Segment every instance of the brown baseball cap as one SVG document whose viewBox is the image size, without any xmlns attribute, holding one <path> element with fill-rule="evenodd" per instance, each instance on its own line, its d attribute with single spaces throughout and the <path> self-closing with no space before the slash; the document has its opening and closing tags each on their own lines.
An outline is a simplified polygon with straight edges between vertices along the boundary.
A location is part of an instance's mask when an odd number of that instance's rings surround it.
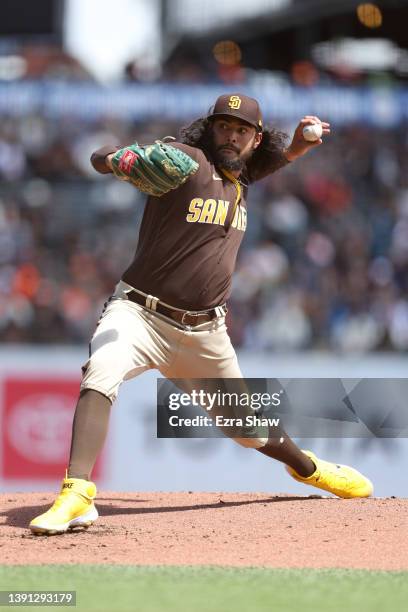
<svg viewBox="0 0 408 612">
<path fill-rule="evenodd" d="M 241 119 L 254 126 L 258 131 L 262 131 L 262 116 L 258 102 L 252 98 L 238 93 L 236 94 L 228 94 L 222 95 L 217 99 L 213 109 L 208 116 L 208 118 L 213 118 L 222 115 L 227 115 Z"/>
</svg>

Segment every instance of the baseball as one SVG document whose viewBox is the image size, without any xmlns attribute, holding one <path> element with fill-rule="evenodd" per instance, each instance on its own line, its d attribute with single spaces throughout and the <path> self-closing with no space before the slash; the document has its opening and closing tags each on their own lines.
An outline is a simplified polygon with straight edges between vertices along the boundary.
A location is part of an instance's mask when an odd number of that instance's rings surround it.
<svg viewBox="0 0 408 612">
<path fill-rule="evenodd" d="M 321 137 L 323 132 L 321 124 L 310 124 L 312 125 L 308 125 L 303 128 L 303 136 L 306 140 L 311 142 L 319 140 Z"/>
</svg>

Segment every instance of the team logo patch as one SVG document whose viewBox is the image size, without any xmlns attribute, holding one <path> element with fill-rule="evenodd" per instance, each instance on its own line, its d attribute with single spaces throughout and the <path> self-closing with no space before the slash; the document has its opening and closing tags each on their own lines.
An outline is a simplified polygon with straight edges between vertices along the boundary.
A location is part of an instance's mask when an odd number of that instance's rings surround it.
<svg viewBox="0 0 408 612">
<path fill-rule="evenodd" d="M 130 150 L 126 150 L 121 157 L 119 163 L 119 168 L 122 172 L 127 173 L 129 173 L 138 156 L 137 154 Z"/>
<path fill-rule="evenodd" d="M 242 102 L 240 97 L 236 95 L 232 95 L 229 100 L 228 104 L 230 108 L 235 109 L 239 109 L 241 105 L 241 101 Z"/>
</svg>

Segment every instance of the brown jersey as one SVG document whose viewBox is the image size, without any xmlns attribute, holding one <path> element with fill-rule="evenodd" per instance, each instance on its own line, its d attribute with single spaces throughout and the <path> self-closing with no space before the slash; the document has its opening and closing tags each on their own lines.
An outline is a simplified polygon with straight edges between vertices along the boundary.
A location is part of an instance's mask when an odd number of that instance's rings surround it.
<svg viewBox="0 0 408 612">
<path fill-rule="evenodd" d="M 172 141 L 171 146 L 181 149 L 199 163 L 199 170 L 181 186 L 160 197 L 148 197 L 140 229 L 139 239 L 134 259 L 122 276 L 126 283 L 171 305 L 181 309 L 196 310 L 208 309 L 224 303 L 230 295 L 232 277 L 238 252 L 247 224 L 247 183 L 242 179 L 237 179 L 229 173 L 218 169 L 209 157 L 200 149 Z M 92 162 L 95 168 L 101 172 L 107 172 L 103 160 L 107 153 L 114 151 L 114 147 L 105 147 L 93 154 Z M 287 162 L 283 157 L 282 166 Z"/>
</svg>

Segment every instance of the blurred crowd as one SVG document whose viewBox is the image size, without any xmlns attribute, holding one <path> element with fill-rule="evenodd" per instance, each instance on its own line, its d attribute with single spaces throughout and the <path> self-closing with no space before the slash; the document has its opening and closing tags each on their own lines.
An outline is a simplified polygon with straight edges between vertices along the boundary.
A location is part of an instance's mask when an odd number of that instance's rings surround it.
<svg viewBox="0 0 408 612">
<path fill-rule="evenodd" d="M 238 261 L 228 313 L 230 335 L 235 346 L 253 349 L 296 350 L 315 348 L 343 351 L 408 350 L 408 146 L 406 126 L 388 130 L 374 130 L 361 124 L 335 129 L 322 147 L 252 187 L 248 199 L 249 223 Z M 0 128 L 0 340 L 12 343 L 88 343 L 104 302 L 134 254 L 145 199 L 129 185 L 97 174 L 89 163 L 90 152 L 105 143 L 148 142 L 166 135 L 177 135 L 179 125 L 157 122 L 144 125 L 108 119 L 94 123 L 73 122 L 70 118 L 56 120 L 35 114 L 21 118 L 2 117 Z"/>
</svg>

